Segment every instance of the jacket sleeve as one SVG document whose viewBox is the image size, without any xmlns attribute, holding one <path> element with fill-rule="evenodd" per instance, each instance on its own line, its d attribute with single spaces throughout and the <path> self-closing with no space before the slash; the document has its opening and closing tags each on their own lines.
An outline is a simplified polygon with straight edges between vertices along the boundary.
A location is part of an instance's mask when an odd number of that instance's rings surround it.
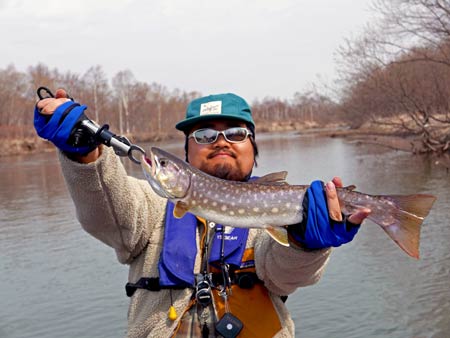
<svg viewBox="0 0 450 338">
<path fill-rule="evenodd" d="M 70 160 L 60 151 L 60 159 L 62 171 L 70 194 L 75 204 L 77 217 L 82 226 L 88 233 L 115 249 L 118 259 L 122 263 L 130 263 L 142 250 L 146 246 L 153 227 L 163 221 L 166 204 L 166 200 L 161 198 L 154 193 L 147 181 L 137 179 L 127 175 L 124 167 L 111 148 L 103 147 L 101 156 L 94 162 L 87 164 L 83 164 Z"/>
<path fill-rule="evenodd" d="M 264 283 L 268 290 L 277 295 L 287 295 L 292 293 L 298 288 L 316 283 L 320 279 L 331 252 L 331 248 L 307 251 L 302 249 L 282 246 L 275 241 L 263 231 L 258 231 L 255 241 L 255 265 L 258 276 Z"/>
</svg>

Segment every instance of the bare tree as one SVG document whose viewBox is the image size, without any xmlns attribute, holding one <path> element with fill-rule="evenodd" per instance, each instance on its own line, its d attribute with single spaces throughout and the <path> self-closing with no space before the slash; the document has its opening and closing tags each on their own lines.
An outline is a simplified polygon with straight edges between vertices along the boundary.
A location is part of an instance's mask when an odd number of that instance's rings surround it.
<svg viewBox="0 0 450 338">
<path fill-rule="evenodd" d="M 373 5 L 379 16 L 379 20 L 367 28 L 364 34 L 356 39 L 348 41 L 339 51 L 341 58 L 342 107 L 351 115 L 357 115 L 369 117 L 380 123 L 380 117 L 396 117 L 388 123 L 398 125 L 404 131 L 417 136 L 422 141 L 422 147 L 418 151 L 443 153 L 448 150 L 450 122 L 449 117 L 449 103 L 446 94 L 450 88 L 449 68 L 450 62 L 450 1 L 428 0 L 374 0 Z"/>
<path fill-rule="evenodd" d="M 88 92 L 87 96 L 83 102 L 84 102 L 89 106 L 95 120 L 100 121 L 101 113 L 104 113 L 108 103 L 111 93 L 105 73 L 100 65 L 95 65 L 97 66 L 90 67 L 82 77 L 84 84 L 84 89 Z"/>
<path fill-rule="evenodd" d="M 126 133 L 126 135 L 130 133 L 129 117 L 130 115 L 129 104 L 132 93 L 133 86 L 136 82 L 134 76 L 130 70 L 124 70 L 126 71 L 121 71 L 115 75 L 112 81 L 113 87 L 115 91 L 118 104 L 119 112 L 119 132 L 122 134 Z"/>
</svg>

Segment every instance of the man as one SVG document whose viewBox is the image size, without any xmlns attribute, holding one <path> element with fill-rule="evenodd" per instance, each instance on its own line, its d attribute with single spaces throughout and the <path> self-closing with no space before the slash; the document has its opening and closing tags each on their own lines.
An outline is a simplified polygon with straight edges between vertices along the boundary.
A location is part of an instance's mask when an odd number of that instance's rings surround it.
<svg viewBox="0 0 450 338">
<path fill-rule="evenodd" d="M 62 171 L 75 204 L 78 219 L 85 230 L 98 239 L 115 249 L 119 262 L 131 265 L 127 292 L 131 299 L 128 315 L 128 337 L 236 337 L 294 337 L 294 324 L 282 300 L 297 288 L 315 283 L 319 280 L 330 253 L 330 248 L 351 241 L 370 210 L 361 210 L 343 220 L 334 186 L 342 186 L 340 179 L 335 178 L 324 186 L 319 182 L 314 182 L 303 201 L 303 219 L 300 224 L 288 225 L 290 247 L 282 246 L 261 230 L 223 227 L 188 214 L 179 220 L 172 216 L 173 205 L 155 194 L 147 182 L 127 176 L 123 166 L 110 148 L 99 146 L 71 144 L 70 132 L 83 116 L 86 107 L 75 104 L 67 99 L 64 90 L 58 90 L 56 97 L 38 101 L 35 113 L 35 126 L 38 134 L 50 140 L 59 148 Z M 255 127 L 249 106 L 242 98 L 233 94 L 218 94 L 193 100 L 188 106 L 185 119 L 175 126 L 186 135 L 186 160 L 193 166 L 211 175 L 230 180 L 249 181 L 258 150 L 255 141 Z"/>
</svg>

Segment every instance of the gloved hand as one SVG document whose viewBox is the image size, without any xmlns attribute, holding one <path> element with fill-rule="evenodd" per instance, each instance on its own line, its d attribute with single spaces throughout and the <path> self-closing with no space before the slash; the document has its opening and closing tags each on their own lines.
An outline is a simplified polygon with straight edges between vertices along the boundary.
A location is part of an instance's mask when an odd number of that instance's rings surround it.
<svg viewBox="0 0 450 338">
<path fill-rule="evenodd" d="M 314 181 L 308 189 L 302 204 L 303 208 L 303 219 L 301 223 L 290 225 L 288 227 L 288 233 L 295 244 L 307 249 L 318 249 L 330 247 L 337 247 L 351 241 L 359 230 L 361 222 L 370 212 L 369 208 L 357 212 L 349 218 L 342 215 L 337 198 L 335 187 L 333 183 L 328 183 L 325 191 L 323 182 L 319 181 Z M 339 178 L 337 181 L 341 187 L 342 185 Z M 356 224 L 350 221 L 352 216 Z"/>
<path fill-rule="evenodd" d="M 50 98 L 39 101 L 52 100 L 58 104 L 53 114 L 45 114 L 41 113 L 37 104 L 34 111 L 34 126 L 39 136 L 52 142 L 58 148 L 65 152 L 74 154 L 85 155 L 97 147 L 98 143 L 93 139 L 92 135 L 87 132 L 83 135 L 75 135 L 76 126 L 83 120 L 87 118 L 84 113 L 87 106 L 71 101 L 67 101 L 61 104 L 57 100 L 62 100 Z"/>
</svg>

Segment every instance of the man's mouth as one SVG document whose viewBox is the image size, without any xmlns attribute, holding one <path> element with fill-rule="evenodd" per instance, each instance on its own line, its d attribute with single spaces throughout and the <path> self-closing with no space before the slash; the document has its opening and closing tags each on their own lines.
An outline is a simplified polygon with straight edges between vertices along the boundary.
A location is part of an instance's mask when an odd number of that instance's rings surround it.
<svg viewBox="0 0 450 338">
<path fill-rule="evenodd" d="M 234 153 L 227 151 L 222 150 L 218 151 L 215 151 L 208 156 L 209 159 L 216 157 L 229 157 L 236 158 L 236 155 Z"/>
</svg>

